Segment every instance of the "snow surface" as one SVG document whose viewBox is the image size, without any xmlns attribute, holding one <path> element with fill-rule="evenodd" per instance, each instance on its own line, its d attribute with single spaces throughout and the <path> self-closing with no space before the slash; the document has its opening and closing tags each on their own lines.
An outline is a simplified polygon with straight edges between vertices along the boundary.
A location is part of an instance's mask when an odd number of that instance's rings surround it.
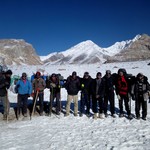
<svg viewBox="0 0 150 150">
<path fill-rule="evenodd" d="M 69 117 L 64 117 L 63 112 L 58 118 L 54 114 L 50 117 L 46 116 L 40 116 L 36 115 L 32 117 L 32 121 L 28 116 L 26 120 L 21 120 L 17 121 L 17 119 L 7 122 L 0 120 L 0 150 L 150 150 L 150 103 L 148 103 L 148 112 L 147 121 L 133 119 L 131 121 L 126 118 L 119 118 L 117 113 L 115 118 L 109 117 L 107 118 L 94 120 L 92 117 L 88 119 L 85 115 L 82 117 L 74 117 L 72 113 Z M 137 73 L 142 72 L 150 79 L 150 73 L 149 75 L 150 66 L 147 65 L 150 61 L 141 61 L 137 62 L 113 63 L 100 65 L 66 65 L 62 66 L 58 65 L 50 66 L 8 66 L 13 70 L 14 74 L 19 75 L 23 72 L 27 72 L 30 77 L 34 71 L 35 72 L 40 69 L 44 70 L 50 74 L 54 72 L 57 73 L 61 73 L 65 78 L 69 75 L 75 70 L 79 76 L 83 76 L 84 71 L 88 71 L 93 78 L 95 78 L 97 72 L 100 71 L 104 75 L 105 71 L 109 69 L 113 72 L 111 73 L 117 72 L 119 68 L 126 68 L 127 72 L 137 76 Z M 61 93 L 62 95 L 61 97 L 63 110 L 65 111 L 66 99 L 67 94 L 65 89 L 62 89 Z M 15 94 L 9 91 L 9 99 L 11 103 L 16 103 L 17 99 Z M 46 88 L 44 100 L 47 101 L 49 100 L 49 90 Z M 135 114 L 134 108 L 136 103 L 132 100 L 132 114 Z M 115 106 L 118 114 L 118 101 L 115 96 Z M 80 92 L 79 94 L 79 104 L 80 102 Z"/>
</svg>

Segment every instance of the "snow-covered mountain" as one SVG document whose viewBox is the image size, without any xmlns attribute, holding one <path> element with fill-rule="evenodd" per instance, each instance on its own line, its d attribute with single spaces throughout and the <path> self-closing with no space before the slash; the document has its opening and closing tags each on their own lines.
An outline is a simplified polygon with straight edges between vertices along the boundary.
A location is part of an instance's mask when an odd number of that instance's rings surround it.
<svg viewBox="0 0 150 150">
<path fill-rule="evenodd" d="M 141 35 L 136 35 L 138 36 L 134 36 L 136 37 L 131 40 L 129 40 L 118 42 L 117 42 L 113 45 L 107 48 L 103 48 L 107 51 L 107 55 L 112 56 L 113 56 L 121 52 L 122 51 L 126 50 L 130 45 L 141 37 Z"/>
<path fill-rule="evenodd" d="M 93 42 L 89 40 L 82 42 L 76 45 L 65 51 L 57 53 L 52 53 L 47 56 L 42 56 L 40 57 L 41 59 L 44 63 L 57 64 L 89 64 L 109 62 L 116 61 L 125 61 L 134 58 L 133 60 L 137 60 L 140 59 L 141 61 L 141 55 L 143 59 L 145 59 L 150 58 L 150 53 L 149 49 L 145 49 L 145 54 L 139 55 L 137 55 L 137 51 L 133 50 L 136 49 L 133 47 L 136 47 L 138 51 L 144 52 L 143 51 L 143 46 L 139 46 L 142 45 L 150 45 L 149 36 L 144 34 L 145 35 L 136 35 L 132 40 L 128 40 L 119 42 L 117 42 L 113 45 L 107 48 L 102 48 Z M 127 51 L 132 52 L 127 55 L 126 54 Z M 132 45 L 139 45 L 138 47 Z M 142 44 L 139 44 L 136 44 L 136 43 L 140 43 Z M 142 43 L 141 43 L 141 40 L 142 38 Z"/>
<path fill-rule="evenodd" d="M 129 41 L 129 44 L 128 44 L 118 53 L 112 57 L 109 57 L 107 60 L 107 62 L 116 62 L 121 61 L 119 62 L 124 61 L 132 61 L 145 60 L 150 58 L 150 36 L 149 36 L 145 34 L 141 35 L 140 37 L 140 35 L 136 36 L 133 40 Z"/>
<path fill-rule="evenodd" d="M 102 63 L 106 61 L 106 59 L 104 57 L 105 53 L 107 53 L 106 51 L 91 41 L 89 40 L 82 42 L 65 51 L 57 53 L 55 53 L 48 55 L 50 56 L 49 58 L 44 60 L 44 58 L 48 58 L 46 57 L 41 57 L 42 61 L 43 59 L 45 63 L 62 64 L 85 64 L 83 63 L 91 64 L 99 62 L 97 63 Z"/>
</svg>

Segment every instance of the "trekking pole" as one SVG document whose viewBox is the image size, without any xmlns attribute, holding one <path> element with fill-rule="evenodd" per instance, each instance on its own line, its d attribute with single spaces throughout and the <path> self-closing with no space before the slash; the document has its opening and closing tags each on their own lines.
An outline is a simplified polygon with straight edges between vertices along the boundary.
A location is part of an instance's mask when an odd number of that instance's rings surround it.
<svg viewBox="0 0 150 150">
<path fill-rule="evenodd" d="M 52 110 L 52 106 L 53 94 L 53 86 L 52 88 L 52 92 L 50 94 L 50 109 L 49 114 L 51 117 Z"/>
<path fill-rule="evenodd" d="M 8 104 L 9 103 L 8 96 L 8 91 L 6 87 L 6 93 L 7 91 L 6 98 L 6 120 L 8 124 L 8 115 L 9 111 Z"/>
<path fill-rule="evenodd" d="M 35 109 L 36 102 L 38 97 L 38 93 L 40 92 L 36 91 L 36 97 L 35 98 L 33 107 L 32 112 L 30 117 L 30 121 L 34 113 Z"/>
</svg>

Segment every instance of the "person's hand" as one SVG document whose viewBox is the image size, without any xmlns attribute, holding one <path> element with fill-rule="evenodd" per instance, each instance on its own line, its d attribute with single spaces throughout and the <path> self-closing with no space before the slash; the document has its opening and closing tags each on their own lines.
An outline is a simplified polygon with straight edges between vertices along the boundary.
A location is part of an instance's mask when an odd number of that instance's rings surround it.
<svg viewBox="0 0 150 150">
<path fill-rule="evenodd" d="M 53 88 L 57 87 L 56 86 L 56 84 L 54 83 L 50 83 L 50 86 Z"/>
<path fill-rule="evenodd" d="M 31 97 L 34 97 L 35 93 L 33 91 L 31 94 Z"/>
<path fill-rule="evenodd" d="M 40 90 L 40 88 L 36 88 L 36 91 L 39 92 Z"/>
<path fill-rule="evenodd" d="M 122 100 L 121 99 L 120 95 L 117 95 L 118 100 Z"/>
<path fill-rule="evenodd" d="M 148 95 L 150 98 L 150 91 L 148 91 Z"/>
<path fill-rule="evenodd" d="M 100 96 L 101 95 L 96 95 L 96 98 L 99 98 Z"/>
</svg>

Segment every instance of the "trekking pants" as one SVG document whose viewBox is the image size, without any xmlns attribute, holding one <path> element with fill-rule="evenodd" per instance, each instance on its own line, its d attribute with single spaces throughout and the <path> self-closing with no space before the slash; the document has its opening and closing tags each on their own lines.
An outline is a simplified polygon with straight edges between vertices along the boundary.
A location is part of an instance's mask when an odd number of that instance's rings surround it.
<svg viewBox="0 0 150 150">
<path fill-rule="evenodd" d="M 23 109 L 23 115 L 27 113 L 27 106 L 28 94 L 18 94 L 18 98 L 17 107 L 19 115 L 20 113 L 21 105 Z"/>
<path fill-rule="evenodd" d="M 83 113 L 85 112 L 85 106 L 86 108 L 86 113 L 89 114 L 90 106 L 90 95 L 86 93 L 81 92 L 81 99 L 80 108 L 80 112 Z"/>
<path fill-rule="evenodd" d="M 1 100 L 3 105 L 4 111 L 3 115 L 4 113 L 4 115 L 8 115 L 9 113 L 10 104 L 8 99 L 7 96 L 0 96 L 0 102 Z"/>
<path fill-rule="evenodd" d="M 147 115 L 147 101 L 144 101 L 143 94 L 141 97 L 139 94 L 138 99 L 136 99 L 135 103 L 135 107 L 136 117 L 140 117 L 140 111 L 142 105 L 142 116 L 144 119 Z"/>
<path fill-rule="evenodd" d="M 72 99 L 74 103 L 74 114 L 78 114 L 78 95 L 67 95 L 67 101 L 66 110 L 66 114 L 69 114 L 70 112 L 70 106 Z"/>
</svg>

